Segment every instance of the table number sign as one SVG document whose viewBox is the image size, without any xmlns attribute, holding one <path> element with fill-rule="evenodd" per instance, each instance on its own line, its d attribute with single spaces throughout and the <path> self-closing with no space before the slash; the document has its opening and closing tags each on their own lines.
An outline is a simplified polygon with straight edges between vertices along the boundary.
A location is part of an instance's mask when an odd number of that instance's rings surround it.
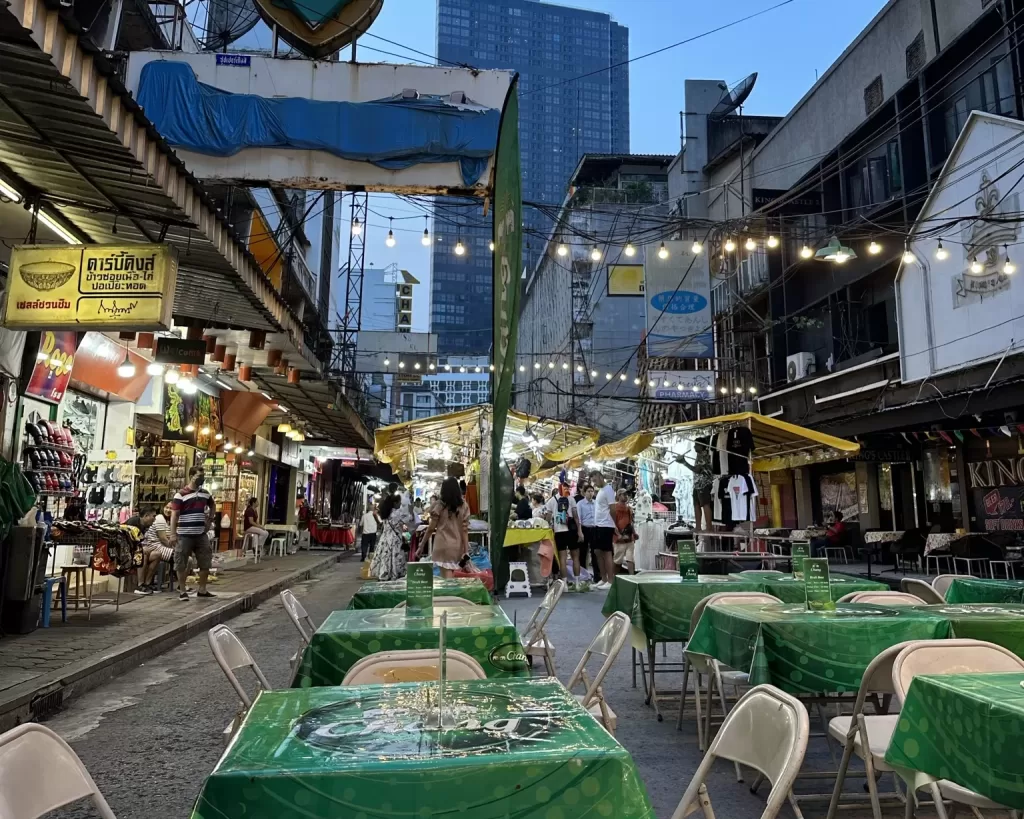
<svg viewBox="0 0 1024 819">
<path fill-rule="evenodd" d="M 678 566 L 680 575 L 683 579 L 694 580 L 698 579 L 698 564 L 695 549 L 695 544 L 693 540 L 680 540 L 678 543 Z"/>
<path fill-rule="evenodd" d="M 408 616 L 419 616 L 432 613 L 433 604 L 433 582 L 434 578 L 432 562 L 421 561 L 407 563 L 406 586 L 406 612 Z"/>
<path fill-rule="evenodd" d="M 803 563 L 804 582 L 807 608 L 813 611 L 836 611 L 836 606 L 832 599 L 829 565 L 827 558 L 804 558 Z"/>
<path fill-rule="evenodd" d="M 802 580 L 804 575 L 803 568 L 804 560 L 809 557 L 809 542 L 793 542 L 791 549 L 791 561 L 793 578 L 797 580 Z"/>
</svg>

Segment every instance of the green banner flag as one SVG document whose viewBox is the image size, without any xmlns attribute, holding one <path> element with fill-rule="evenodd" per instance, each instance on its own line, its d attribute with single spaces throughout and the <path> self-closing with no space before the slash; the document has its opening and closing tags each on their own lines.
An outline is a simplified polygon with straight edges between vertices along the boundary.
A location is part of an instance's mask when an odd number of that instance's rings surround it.
<svg viewBox="0 0 1024 819">
<path fill-rule="evenodd" d="M 429 561 L 408 562 L 406 574 L 406 615 L 411 616 L 418 616 L 432 611 L 433 605 L 433 563 Z"/>
<path fill-rule="evenodd" d="M 792 572 L 794 579 L 803 580 L 803 560 L 809 556 L 809 542 L 794 542 L 791 547 L 791 562 Z"/>
<path fill-rule="evenodd" d="M 834 611 L 836 607 L 832 599 L 831 584 L 828 560 L 824 558 L 804 558 L 803 563 L 805 595 L 808 609 L 814 611 Z"/>
<path fill-rule="evenodd" d="M 493 359 L 492 394 L 493 414 L 491 427 L 489 509 L 491 559 L 496 591 L 502 589 L 508 580 L 508 561 L 505 554 L 504 543 L 514 488 L 511 466 L 502 460 L 503 440 L 514 380 L 522 264 L 522 199 L 519 140 L 518 79 L 516 74 L 509 89 L 502 114 L 495 156 L 493 242 Z"/>
<path fill-rule="evenodd" d="M 693 540 L 680 540 L 677 545 L 678 553 L 678 566 L 680 574 L 684 579 L 691 579 L 696 580 L 699 574 L 695 548 L 695 544 Z"/>
</svg>

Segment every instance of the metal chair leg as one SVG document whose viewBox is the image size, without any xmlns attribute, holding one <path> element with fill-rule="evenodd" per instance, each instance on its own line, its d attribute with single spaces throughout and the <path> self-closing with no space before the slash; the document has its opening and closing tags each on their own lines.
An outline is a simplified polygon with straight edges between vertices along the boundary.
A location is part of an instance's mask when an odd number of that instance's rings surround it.
<svg viewBox="0 0 1024 819">
<path fill-rule="evenodd" d="M 839 801 L 845 779 L 854 750 L 854 745 L 853 740 L 848 739 L 844 749 L 843 757 L 838 769 L 834 788 L 826 819 L 835 819 L 838 808 Z"/>
</svg>

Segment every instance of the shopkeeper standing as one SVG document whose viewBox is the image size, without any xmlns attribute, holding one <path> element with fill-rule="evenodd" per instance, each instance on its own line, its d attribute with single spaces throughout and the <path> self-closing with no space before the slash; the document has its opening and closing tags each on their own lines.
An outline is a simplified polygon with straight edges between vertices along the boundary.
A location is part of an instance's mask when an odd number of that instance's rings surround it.
<svg viewBox="0 0 1024 819">
<path fill-rule="evenodd" d="M 213 553 L 211 541 L 208 535 L 212 523 L 215 507 L 213 498 L 203 487 L 205 480 L 205 473 L 202 467 L 194 466 L 189 470 L 189 483 L 176 493 L 171 504 L 172 509 L 170 527 L 176 539 L 175 565 L 179 586 L 179 600 L 189 600 L 186 583 L 189 558 L 194 554 L 199 570 L 199 581 L 196 596 L 200 598 L 211 598 L 216 596 L 206 589 Z"/>
</svg>

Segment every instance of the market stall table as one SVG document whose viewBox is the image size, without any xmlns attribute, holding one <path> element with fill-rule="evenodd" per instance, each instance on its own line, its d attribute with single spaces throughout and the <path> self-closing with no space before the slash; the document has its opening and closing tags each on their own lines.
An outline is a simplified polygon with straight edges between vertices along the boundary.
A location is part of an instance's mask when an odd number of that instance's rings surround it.
<svg viewBox="0 0 1024 819">
<path fill-rule="evenodd" d="M 654 819 L 654 813 L 631 757 L 556 680 L 448 682 L 445 697 L 457 727 L 441 730 L 424 726 L 436 716 L 436 684 L 339 687 L 261 692 L 232 742 L 204 784 L 192 819 L 307 819 L 311 817 L 350 817 L 364 819 L 458 815 L 462 819 L 514 816 L 520 819 L 611 817 L 618 819 Z"/>
<path fill-rule="evenodd" d="M 310 521 L 310 536 L 312 541 L 321 546 L 351 546 L 355 544 L 354 527 L 349 524 L 338 526 L 322 526 L 314 521 Z"/>
<path fill-rule="evenodd" d="M 965 576 L 953 580 L 945 595 L 947 602 L 956 604 L 969 603 L 1024 603 L 1024 581 L 1010 580 L 998 580 L 969 577 Z"/>
<path fill-rule="evenodd" d="M 904 535 L 905 531 L 873 531 L 864 533 L 863 539 L 866 544 L 872 544 L 893 543 L 899 541 Z"/>
<path fill-rule="evenodd" d="M 504 546 L 508 547 L 528 545 L 539 542 L 543 540 L 549 540 L 554 542 L 554 534 L 551 528 L 541 528 L 510 528 L 506 530 Z"/>
<path fill-rule="evenodd" d="M 992 674 L 920 675 L 912 680 L 885 758 L 894 768 L 920 771 L 937 779 L 946 779 L 1009 807 L 1024 811 L 1024 744 L 1021 740 L 1021 727 L 1024 723 L 1024 673 L 999 673 Z"/>
<path fill-rule="evenodd" d="M 476 659 L 489 677 L 526 677 L 529 672 L 518 633 L 502 609 L 496 606 L 454 607 L 434 606 L 432 616 L 411 616 L 405 610 L 373 609 L 333 611 L 315 632 L 296 672 L 292 687 L 308 687 L 339 685 L 352 665 L 365 656 L 384 651 L 435 648 L 439 646 L 439 627 L 442 613 L 447 613 L 446 643 L 448 648 L 463 651 Z"/>
<path fill-rule="evenodd" d="M 393 581 L 371 582 L 364 583 L 355 594 L 349 604 L 347 609 L 392 609 L 406 600 L 406 579 Z M 493 603 L 490 593 L 479 579 L 474 578 L 460 579 L 435 577 L 433 583 L 433 592 L 435 596 L 450 596 L 465 599 L 479 605 L 489 606 Z"/>
<path fill-rule="evenodd" d="M 948 604 L 917 607 L 947 621 L 950 625 L 949 637 L 981 640 L 997 644 L 1024 658 L 1024 604 L 1016 603 L 976 604 Z"/>
<path fill-rule="evenodd" d="M 785 603 L 806 603 L 805 583 L 802 579 L 796 579 L 789 575 L 780 575 L 770 572 L 749 572 L 745 574 L 734 574 L 733 577 L 745 579 L 755 579 L 759 587 L 758 590 L 775 596 Z M 829 574 L 833 600 L 837 600 L 849 593 L 864 591 L 889 591 L 889 585 L 843 574 Z"/>
<path fill-rule="evenodd" d="M 885 607 L 877 605 L 838 603 L 835 611 L 809 611 L 804 604 L 770 604 L 714 605 L 707 608 L 687 646 L 687 652 L 710 656 L 732 668 L 749 672 L 751 685 L 769 683 L 795 694 L 848 693 L 857 692 L 864 670 L 882 650 L 907 640 L 939 639 L 948 636 L 949 622 L 942 617 L 915 607 Z"/>
</svg>

